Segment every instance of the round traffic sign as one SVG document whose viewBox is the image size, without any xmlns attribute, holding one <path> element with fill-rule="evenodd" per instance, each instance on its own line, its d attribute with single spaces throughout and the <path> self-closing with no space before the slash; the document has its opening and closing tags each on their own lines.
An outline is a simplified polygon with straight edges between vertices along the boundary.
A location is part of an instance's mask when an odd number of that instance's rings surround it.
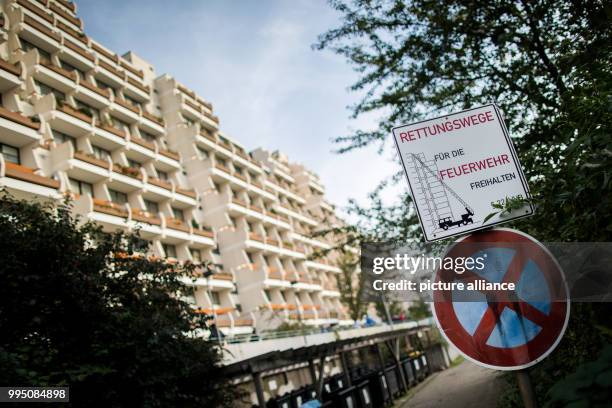
<svg viewBox="0 0 612 408">
<path fill-rule="evenodd" d="M 569 295 L 563 272 L 555 259 L 545 247 L 532 237 L 519 231 L 503 228 L 497 228 L 467 236 L 455 242 L 444 257 L 456 259 L 469 257 L 482 260 L 480 269 L 473 268 L 464 272 L 440 268 L 435 275 L 435 282 L 462 282 L 466 285 L 472 283 L 472 290 L 469 300 L 455 289 L 435 291 L 433 295 L 434 303 L 434 316 L 443 336 L 468 359 L 482 366 L 502 370 L 515 370 L 528 367 L 544 359 L 559 343 L 566 329 L 570 310 Z M 487 288 L 503 283 L 514 284 L 514 290 L 492 290 Z"/>
</svg>

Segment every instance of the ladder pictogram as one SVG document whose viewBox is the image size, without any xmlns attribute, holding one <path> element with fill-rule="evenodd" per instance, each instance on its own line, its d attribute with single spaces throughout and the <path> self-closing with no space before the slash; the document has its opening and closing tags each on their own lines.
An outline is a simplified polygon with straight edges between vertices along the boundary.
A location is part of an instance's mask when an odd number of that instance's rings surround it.
<svg viewBox="0 0 612 408">
<path fill-rule="evenodd" d="M 427 209 L 424 219 L 424 224 L 430 225 L 435 229 L 442 229 L 447 230 L 448 228 L 473 223 L 472 217 L 474 213 L 473 209 L 451 188 L 437 176 L 438 170 L 435 160 L 426 160 L 424 153 L 415 154 L 411 153 L 412 163 L 411 170 L 417 179 L 417 189 L 422 195 L 418 198 L 420 206 Z M 461 219 L 455 220 L 448 196 L 447 192 L 451 194 L 465 209 L 467 213 L 461 214 Z"/>
</svg>

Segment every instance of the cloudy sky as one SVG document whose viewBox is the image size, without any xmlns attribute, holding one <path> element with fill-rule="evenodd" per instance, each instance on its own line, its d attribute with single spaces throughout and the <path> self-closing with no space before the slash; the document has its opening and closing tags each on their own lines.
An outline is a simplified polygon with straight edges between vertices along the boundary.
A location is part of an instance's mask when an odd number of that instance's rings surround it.
<svg viewBox="0 0 612 408">
<path fill-rule="evenodd" d="M 347 106 L 355 102 L 359 96 L 348 92 L 347 88 L 356 79 L 356 75 L 344 60 L 330 52 L 310 49 L 319 34 L 339 24 L 339 16 L 324 0 L 262 1 L 236 0 L 179 1 L 155 0 L 77 0 L 78 14 L 84 20 L 86 33 L 119 54 L 131 50 L 155 66 L 158 74 L 169 73 L 213 103 L 215 112 L 220 117 L 222 130 L 251 149 L 261 146 L 270 150 L 278 149 L 288 154 L 290 160 L 303 163 L 320 174 L 332 202 L 342 207 L 350 196 L 362 200 L 380 179 L 396 171 L 398 164 L 390 160 L 390 154 L 380 157 L 373 148 L 342 155 L 335 154 L 331 138 L 345 134 L 351 129 L 374 125 L 373 118 L 350 121 Z"/>
</svg>

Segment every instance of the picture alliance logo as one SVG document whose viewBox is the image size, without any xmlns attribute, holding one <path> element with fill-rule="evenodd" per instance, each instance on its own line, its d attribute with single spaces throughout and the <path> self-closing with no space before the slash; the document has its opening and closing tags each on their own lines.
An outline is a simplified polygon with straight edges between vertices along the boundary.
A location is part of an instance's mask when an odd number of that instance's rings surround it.
<svg viewBox="0 0 612 408">
<path fill-rule="evenodd" d="M 378 276 L 386 271 L 405 271 L 411 274 L 415 274 L 418 270 L 425 271 L 440 270 L 453 271 L 458 274 L 462 274 L 469 270 L 482 271 L 485 267 L 486 255 L 475 257 L 454 257 L 412 256 L 405 254 L 396 254 L 395 256 L 387 257 L 373 257 L 372 272 Z"/>
</svg>

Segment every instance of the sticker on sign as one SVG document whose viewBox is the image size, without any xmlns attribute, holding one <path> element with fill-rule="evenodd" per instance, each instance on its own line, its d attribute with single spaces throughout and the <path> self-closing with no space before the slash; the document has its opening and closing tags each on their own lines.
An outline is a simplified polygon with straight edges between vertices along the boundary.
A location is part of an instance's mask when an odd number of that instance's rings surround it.
<svg viewBox="0 0 612 408">
<path fill-rule="evenodd" d="M 529 204 L 501 217 L 497 215 L 485 221 L 486 216 L 494 212 L 493 203 L 504 204 L 505 200 L 530 197 L 527 183 L 514 148 L 497 106 L 491 104 L 423 121 L 393 128 L 393 135 L 408 181 L 413 199 L 426 240 L 433 241 L 467 233 L 534 214 L 533 206 Z"/>
</svg>

